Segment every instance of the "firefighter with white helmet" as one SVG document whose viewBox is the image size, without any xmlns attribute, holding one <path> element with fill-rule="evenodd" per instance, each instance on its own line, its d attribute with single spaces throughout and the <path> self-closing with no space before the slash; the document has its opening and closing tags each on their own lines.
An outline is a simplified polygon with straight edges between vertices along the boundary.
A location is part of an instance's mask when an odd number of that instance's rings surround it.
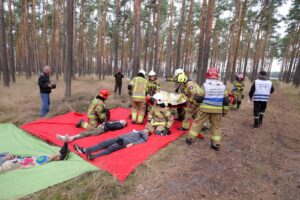
<svg viewBox="0 0 300 200">
<path fill-rule="evenodd" d="M 225 88 L 225 86 L 222 82 L 218 81 L 218 70 L 215 68 L 209 68 L 206 74 L 206 78 L 207 78 L 205 82 L 195 97 L 195 101 L 200 104 L 199 106 L 200 110 L 196 115 L 185 142 L 190 145 L 194 142 L 206 121 L 209 120 L 211 125 L 211 147 L 215 150 L 219 150 L 220 146 L 221 138 L 221 120 L 223 115 L 227 113 L 228 109 L 229 100 L 228 99 L 228 94 Z"/>
<path fill-rule="evenodd" d="M 147 89 L 147 81 L 145 77 L 146 76 L 146 72 L 142 69 L 138 72 L 138 75 L 131 80 L 128 86 L 128 91 L 132 101 L 131 100 L 132 106 L 132 111 L 131 115 L 133 124 L 137 122 L 139 124 L 143 124 L 144 117 L 145 113 L 145 108 Z"/>
<path fill-rule="evenodd" d="M 171 133 L 170 128 L 174 122 L 173 117 L 170 111 L 170 109 L 166 104 L 164 100 L 164 97 L 162 93 L 158 92 L 152 97 L 152 101 L 153 105 L 148 115 L 148 122 L 146 126 L 146 129 L 155 134 L 165 136 L 170 134 Z"/>
<path fill-rule="evenodd" d="M 156 71 L 151 70 L 148 75 L 149 79 L 148 78 L 147 89 L 149 95 L 152 96 L 157 92 L 159 92 L 160 88 L 160 84 L 158 80 L 157 81 L 157 76 L 155 72 Z"/>
</svg>

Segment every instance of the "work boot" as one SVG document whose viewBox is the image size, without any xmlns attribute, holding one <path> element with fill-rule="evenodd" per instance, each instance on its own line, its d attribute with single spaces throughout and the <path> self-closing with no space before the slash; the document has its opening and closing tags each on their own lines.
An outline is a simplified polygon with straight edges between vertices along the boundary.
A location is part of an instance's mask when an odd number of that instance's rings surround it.
<svg viewBox="0 0 300 200">
<path fill-rule="evenodd" d="M 256 128 L 260 127 L 259 126 L 259 119 L 254 119 L 254 123 L 253 127 Z"/>
<path fill-rule="evenodd" d="M 188 131 L 188 129 L 181 127 L 177 129 L 180 131 Z"/>
<path fill-rule="evenodd" d="M 81 147 L 76 144 L 74 144 L 73 147 L 77 152 L 84 154 L 86 153 L 83 147 Z"/>
<path fill-rule="evenodd" d="M 237 109 L 239 109 L 241 104 L 241 102 L 239 100 L 237 103 Z"/>
<path fill-rule="evenodd" d="M 189 137 L 187 137 L 185 141 L 188 145 L 191 145 L 193 143 L 193 139 L 192 139 Z"/>
<path fill-rule="evenodd" d="M 211 148 L 215 150 L 215 151 L 219 151 L 220 145 L 218 144 L 215 145 L 211 144 Z"/>
<path fill-rule="evenodd" d="M 76 128 L 81 128 L 82 124 L 84 121 L 83 119 L 79 119 L 81 120 L 76 124 Z"/>
<path fill-rule="evenodd" d="M 92 161 L 93 159 L 94 161 L 95 156 L 90 154 L 91 153 L 87 153 L 86 155 L 87 159 Z"/>
<path fill-rule="evenodd" d="M 61 160 L 67 160 L 69 154 L 68 145 L 67 143 L 64 143 L 63 147 L 60 149 L 59 153 L 61 154 L 60 159 Z"/>
<path fill-rule="evenodd" d="M 261 127 L 263 119 L 263 115 L 259 115 L 259 124 Z"/>
</svg>

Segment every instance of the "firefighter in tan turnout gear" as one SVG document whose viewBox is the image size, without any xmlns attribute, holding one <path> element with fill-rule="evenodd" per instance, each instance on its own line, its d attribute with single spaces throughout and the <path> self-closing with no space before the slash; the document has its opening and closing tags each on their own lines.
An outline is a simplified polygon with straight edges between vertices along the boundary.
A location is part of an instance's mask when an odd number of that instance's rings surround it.
<svg viewBox="0 0 300 200">
<path fill-rule="evenodd" d="M 165 136 L 170 134 L 170 128 L 174 122 L 173 117 L 170 111 L 170 108 L 166 106 L 163 98 L 164 98 L 162 93 L 156 93 L 152 98 L 151 100 L 154 104 L 151 109 L 148 115 L 148 122 L 146 126 L 146 129 L 153 133 L 154 132 L 155 134 Z"/>
<path fill-rule="evenodd" d="M 149 79 L 147 85 L 147 91 L 150 96 L 152 96 L 156 93 L 160 91 L 160 84 L 158 80 L 157 81 L 157 76 L 155 72 L 156 71 L 151 70 L 148 75 L 149 77 Z"/>
<path fill-rule="evenodd" d="M 143 69 L 138 72 L 138 75 L 131 80 L 128 86 L 128 90 L 130 97 L 131 95 L 132 110 L 131 115 L 132 119 L 132 123 L 135 124 L 136 122 L 139 124 L 143 124 L 144 117 L 145 113 L 145 107 L 147 91 L 147 81 L 145 77 L 146 73 Z"/>
<path fill-rule="evenodd" d="M 195 97 L 195 101 L 200 104 L 200 111 L 196 115 L 185 142 L 190 146 L 194 142 L 198 135 L 204 123 L 209 120 L 211 124 L 211 147 L 215 150 L 219 150 L 220 146 L 221 138 L 221 120 L 223 114 L 227 113 L 229 103 L 228 94 L 225 88 L 225 86 L 222 82 L 218 81 L 218 72 L 216 68 L 210 68 L 207 72 L 206 76 L 206 80 L 202 87 L 201 86 L 200 91 Z"/>
<path fill-rule="evenodd" d="M 188 130 L 190 127 L 190 122 L 195 116 L 195 115 L 199 114 L 199 102 L 198 104 L 195 100 L 195 96 L 200 93 L 200 88 L 198 84 L 187 78 L 188 77 L 184 74 L 180 74 L 178 77 L 177 82 L 181 85 L 179 86 L 183 89 L 183 93 L 187 96 L 187 108 L 185 108 L 185 115 L 184 119 L 182 123 L 182 127 L 178 129 L 181 130 L 185 131 Z"/>
<path fill-rule="evenodd" d="M 110 116 L 109 111 L 105 106 L 105 101 L 108 97 L 110 94 L 110 92 L 108 90 L 104 89 L 102 89 L 99 94 L 99 95 L 94 98 L 88 108 L 87 114 L 88 118 L 88 122 L 87 122 L 82 119 L 76 125 L 77 129 L 81 127 L 89 130 L 95 128 L 100 124 L 108 120 L 109 120 Z"/>
</svg>

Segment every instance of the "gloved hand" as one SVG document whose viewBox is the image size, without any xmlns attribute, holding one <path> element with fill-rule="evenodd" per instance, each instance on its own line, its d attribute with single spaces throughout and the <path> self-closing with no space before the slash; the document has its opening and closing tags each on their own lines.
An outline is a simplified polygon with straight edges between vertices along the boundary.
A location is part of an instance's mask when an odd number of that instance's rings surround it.
<svg viewBox="0 0 300 200">
<path fill-rule="evenodd" d="M 244 95 L 242 94 L 241 98 L 244 99 Z"/>
<path fill-rule="evenodd" d="M 178 93 L 179 92 L 179 88 L 178 86 L 175 90 L 175 93 Z"/>
<path fill-rule="evenodd" d="M 109 109 L 105 109 L 104 111 L 106 116 L 106 120 L 110 120 L 110 113 Z"/>
</svg>

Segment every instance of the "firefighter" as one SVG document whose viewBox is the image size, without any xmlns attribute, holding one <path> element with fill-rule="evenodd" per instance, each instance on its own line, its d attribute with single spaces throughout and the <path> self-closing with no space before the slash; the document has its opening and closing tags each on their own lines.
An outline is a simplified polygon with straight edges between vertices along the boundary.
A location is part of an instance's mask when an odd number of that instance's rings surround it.
<svg viewBox="0 0 300 200">
<path fill-rule="evenodd" d="M 150 131 L 150 132 L 158 135 L 165 136 L 171 134 L 170 128 L 174 122 L 173 117 L 170 111 L 170 108 L 165 105 L 163 98 L 163 94 L 161 93 L 156 93 L 152 98 L 151 100 L 154 105 L 152 107 L 148 115 L 148 122 L 146 126 L 146 129 Z"/>
<path fill-rule="evenodd" d="M 131 115 L 132 119 L 132 122 L 134 125 L 137 121 L 138 124 L 143 124 L 144 117 L 145 113 L 145 108 L 147 89 L 147 81 L 145 77 L 146 76 L 146 72 L 144 70 L 140 70 L 138 73 L 138 75 L 131 80 L 128 86 L 128 90 L 130 97 L 131 95 L 132 103 L 132 111 Z"/>
<path fill-rule="evenodd" d="M 222 82 L 218 81 L 218 72 L 216 68 L 210 68 L 206 74 L 206 81 L 200 89 L 199 93 L 194 96 L 195 100 L 199 105 L 200 110 L 194 115 L 195 117 L 187 138 L 186 137 L 186 142 L 189 146 L 194 142 L 198 135 L 206 120 L 209 120 L 211 125 L 211 147 L 215 150 L 219 150 L 220 146 L 221 138 L 221 122 L 222 116 L 226 114 L 228 110 L 229 101 L 228 98 L 228 94 L 225 88 L 225 86 Z"/>
<path fill-rule="evenodd" d="M 110 110 L 106 109 L 105 102 L 108 97 L 110 94 L 109 90 L 105 89 L 101 89 L 99 94 L 94 98 L 88 108 L 87 114 L 88 118 L 88 122 L 87 122 L 82 119 L 76 124 L 76 127 L 79 128 L 81 127 L 86 129 L 89 130 L 96 128 L 97 128 L 98 125 L 108 120 L 109 120 L 110 116 L 109 111 Z"/>
<path fill-rule="evenodd" d="M 266 72 L 264 71 L 260 71 L 258 75 L 258 79 L 254 82 L 250 90 L 249 95 L 249 100 L 254 102 L 254 106 L 253 110 L 254 116 L 254 128 L 258 128 L 262 123 L 264 115 L 270 95 L 274 92 L 274 88 L 271 81 L 269 80 Z"/>
<path fill-rule="evenodd" d="M 243 91 L 245 86 L 243 81 L 244 79 L 243 74 L 240 74 L 236 76 L 236 80 L 233 83 L 233 87 L 232 91 L 236 99 L 236 107 L 238 110 L 240 106 L 243 98 L 244 98 Z"/>
<path fill-rule="evenodd" d="M 166 81 L 173 82 L 175 82 L 175 93 L 182 94 L 183 92 L 183 88 L 180 87 L 180 84 L 177 83 L 177 79 L 180 74 L 185 74 L 183 69 L 179 68 L 177 68 L 174 73 L 174 77 L 172 77 L 166 78 Z M 178 117 L 177 120 L 179 121 L 183 121 L 185 117 L 185 109 L 181 107 L 178 107 L 177 110 Z"/>
<path fill-rule="evenodd" d="M 183 90 L 183 92 L 187 97 L 187 106 L 185 109 L 185 115 L 184 119 L 182 123 L 182 127 L 178 130 L 187 131 L 190 127 L 190 120 L 194 119 L 193 118 L 193 115 L 199 111 L 199 102 L 198 104 L 195 100 L 195 96 L 200 93 L 200 88 L 198 84 L 187 78 L 188 77 L 184 74 L 181 74 L 178 76 L 178 80 L 177 80 Z"/>
<path fill-rule="evenodd" d="M 151 70 L 148 75 L 149 79 L 147 85 L 147 91 L 150 96 L 153 96 L 155 93 L 160 91 L 160 85 L 158 79 L 157 81 L 157 77 L 155 71 Z"/>
</svg>

